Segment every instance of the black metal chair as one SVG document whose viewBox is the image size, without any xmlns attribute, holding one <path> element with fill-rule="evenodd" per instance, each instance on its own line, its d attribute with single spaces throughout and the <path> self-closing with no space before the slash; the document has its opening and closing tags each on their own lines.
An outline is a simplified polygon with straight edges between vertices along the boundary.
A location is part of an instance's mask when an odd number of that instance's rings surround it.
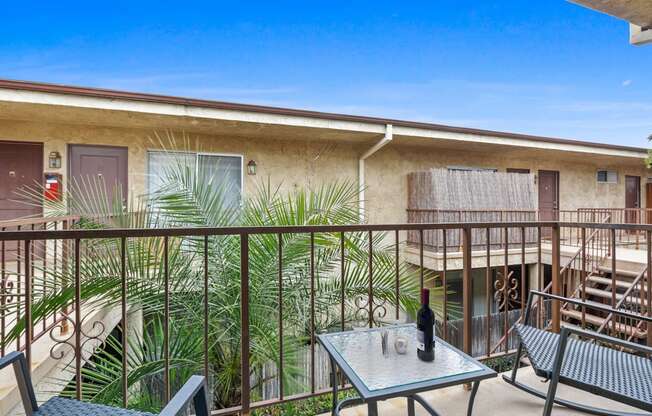
<svg viewBox="0 0 652 416">
<path fill-rule="evenodd" d="M 12 364 L 26 416 L 155 416 L 150 413 L 124 409 L 103 405 L 90 403 L 59 397 L 53 397 L 40 406 L 37 403 L 25 357 L 22 352 L 13 352 L 0 359 L 0 370 Z M 192 400 L 193 400 L 196 416 L 209 416 L 206 392 L 206 384 L 203 376 L 192 376 L 158 415 L 163 416 L 175 416 L 182 415 Z"/>
<path fill-rule="evenodd" d="M 560 335 L 530 326 L 530 320 L 534 295 L 580 306 L 582 305 L 645 322 L 650 325 L 652 318 L 612 308 L 593 302 L 589 303 L 535 291 L 531 291 L 523 324 L 516 325 L 515 330 L 519 339 L 515 366 L 510 377 L 502 376 L 508 383 L 522 390 L 545 400 L 543 415 L 549 416 L 555 403 L 571 409 L 602 416 L 631 416 L 644 414 L 618 412 L 593 407 L 555 397 L 558 384 L 562 383 L 652 413 L 652 360 L 646 357 L 633 354 L 628 351 L 652 355 L 652 348 L 583 329 L 568 327 L 562 327 Z M 523 352 L 527 355 L 535 373 L 549 382 L 547 394 L 516 381 L 519 360 Z M 618 348 L 609 348 L 607 344 Z"/>
</svg>

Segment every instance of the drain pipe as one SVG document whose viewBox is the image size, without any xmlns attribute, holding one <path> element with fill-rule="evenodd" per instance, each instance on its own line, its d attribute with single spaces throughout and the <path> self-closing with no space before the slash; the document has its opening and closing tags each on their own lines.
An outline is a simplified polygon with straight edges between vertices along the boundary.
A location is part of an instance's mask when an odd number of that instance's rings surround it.
<svg viewBox="0 0 652 416">
<path fill-rule="evenodd" d="M 371 156 L 390 142 L 393 140 L 393 128 L 391 124 L 386 124 L 385 134 L 382 139 L 364 153 L 359 159 L 358 173 L 359 189 L 359 213 L 360 221 L 364 223 L 365 209 L 365 160 Z"/>
</svg>

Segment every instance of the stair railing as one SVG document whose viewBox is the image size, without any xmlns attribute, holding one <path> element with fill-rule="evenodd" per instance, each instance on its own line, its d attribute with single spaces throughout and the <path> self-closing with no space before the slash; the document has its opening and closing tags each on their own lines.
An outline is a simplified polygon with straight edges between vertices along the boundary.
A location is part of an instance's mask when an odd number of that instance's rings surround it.
<svg viewBox="0 0 652 416">
<path fill-rule="evenodd" d="M 637 305 L 626 309 L 635 313 L 639 313 L 642 305 L 645 305 L 645 299 L 644 295 L 647 289 L 646 276 L 648 268 L 646 266 L 636 277 L 631 284 L 621 296 L 620 300 L 616 304 L 614 309 L 622 309 L 628 305 Z M 612 328 L 615 333 L 621 333 L 622 324 L 614 319 L 614 314 L 611 312 L 597 330 L 598 334 L 599 333 L 605 330 L 610 322 L 612 323 Z M 628 327 L 631 328 L 631 334 L 627 334 L 631 337 L 635 336 L 635 332 L 638 328 L 625 323 L 625 333 Z"/>
<path fill-rule="evenodd" d="M 594 229 L 588 237 L 583 238 L 585 231 L 581 231 L 582 236 L 579 240 L 581 245 L 560 270 L 560 277 L 563 282 L 568 282 L 567 275 L 569 271 L 578 270 L 576 265 L 578 261 L 587 261 L 590 259 L 591 272 L 595 271 L 599 265 L 609 254 L 609 245 L 603 243 L 608 240 L 607 230 L 599 229 Z M 542 297 L 538 297 L 533 306 L 537 312 L 537 320 L 539 327 L 547 326 L 544 317 L 544 309 L 545 305 Z M 494 346 L 491 350 L 491 354 L 495 353 L 511 334 L 517 324 L 520 324 L 524 318 L 523 314 L 509 329 Z M 586 275 L 588 271 L 586 262 L 579 270 L 583 271 L 580 285 L 575 289 L 571 297 L 575 297 L 580 291 L 581 285 L 586 284 Z M 551 293 L 552 287 L 552 281 L 540 292 L 547 293 Z M 600 223 L 609 223 L 612 215 L 607 213 Z M 584 321 L 585 310 L 583 306 L 582 315 L 582 321 Z M 565 303 L 559 306 L 562 309 L 568 306 Z"/>
</svg>

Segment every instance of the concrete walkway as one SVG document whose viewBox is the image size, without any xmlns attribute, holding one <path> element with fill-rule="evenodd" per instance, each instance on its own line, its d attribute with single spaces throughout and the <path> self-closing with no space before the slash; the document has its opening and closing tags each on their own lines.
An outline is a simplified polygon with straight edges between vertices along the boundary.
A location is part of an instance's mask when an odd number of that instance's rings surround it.
<svg viewBox="0 0 652 416">
<path fill-rule="evenodd" d="M 543 411 L 543 401 L 508 385 L 500 376 L 496 379 L 489 380 L 481 383 L 475 402 L 474 411 L 474 416 L 541 416 Z M 422 395 L 442 416 L 458 416 L 466 415 L 468 400 L 471 393 L 458 386 L 426 393 Z M 617 411 L 623 411 L 646 414 L 645 412 L 590 394 L 560 384 L 558 392 L 559 397 L 594 406 Z M 407 416 L 406 399 L 394 399 L 379 403 L 379 415 L 384 416 Z M 519 369 L 519 379 L 526 384 L 541 390 L 547 390 L 548 384 L 540 381 L 530 368 Z M 361 406 L 342 411 L 342 416 L 361 416 L 367 414 L 366 408 Z M 553 411 L 553 415 L 584 415 L 586 414 L 569 410 L 562 407 L 556 407 Z M 417 406 L 416 415 L 428 414 Z"/>
</svg>

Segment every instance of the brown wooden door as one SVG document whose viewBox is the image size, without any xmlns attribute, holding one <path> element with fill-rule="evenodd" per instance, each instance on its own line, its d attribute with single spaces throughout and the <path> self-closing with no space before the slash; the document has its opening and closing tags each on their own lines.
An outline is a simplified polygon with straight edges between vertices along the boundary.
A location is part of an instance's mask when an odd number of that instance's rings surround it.
<svg viewBox="0 0 652 416">
<path fill-rule="evenodd" d="M 645 206 L 647 213 L 647 223 L 652 225 L 652 183 L 646 183 L 646 208 Z"/>
<path fill-rule="evenodd" d="M 69 145 L 69 172 L 71 183 L 79 188 L 86 198 L 97 198 L 95 189 L 99 186 L 107 190 L 106 203 L 110 204 L 114 201 L 117 194 L 121 192 L 123 205 L 126 201 L 128 184 L 128 149 L 124 147 L 119 147 L 88 145 Z M 71 210 L 77 210 L 72 205 Z"/>
<path fill-rule="evenodd" d="M 43 145 L 39 143 L 11 142 L 0 142 L 0 221 L 29 216 L 38 216 L 43 212 L 41 207 L 30 205 L 30 200 L 15 193 L 27 187 L 35 188 L 42 183 L 43 167 Z"/>
<path fill-rule="evenodd" d="M 540 215 L 540 220 L 545 221 L 552 221 L 557 220 L 559 207 L 559 171 L 554 171 L 540 170 L 538 173 L 538 200 Z"/>
<path fill-rule="evenodd" d="M 640 191 L 640 176 L 625 176 L 625 183 L 626 191 L 625 200 L 625 207 L 627 208 L 625 221 L 628 223 L 637 223 L 640 221 L 639 212 L 641 198 Z"/>
</svg>

